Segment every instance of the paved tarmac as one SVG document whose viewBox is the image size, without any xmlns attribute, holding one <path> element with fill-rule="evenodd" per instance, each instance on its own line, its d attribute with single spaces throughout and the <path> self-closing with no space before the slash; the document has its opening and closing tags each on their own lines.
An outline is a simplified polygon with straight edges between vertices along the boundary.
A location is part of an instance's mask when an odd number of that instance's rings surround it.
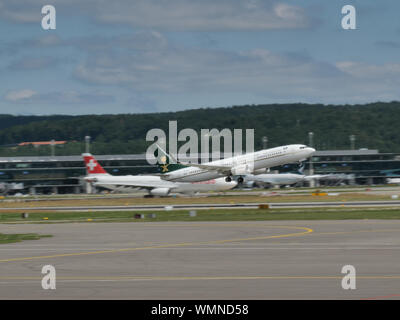
<svg viewBox="0 0 400 320">
<path fill-rule="evenodd" d="M 328 299 L 400 299 L 400 220 L 348 220 L 341 221 L 207 222 L 181 222 L 81 223 L 0 225 L 0 233 L 28 233 L 53 234 L 52 238 L 0 245 L 0 299 Z M 43 290 L 41 284 L 42 276 L 41 271 L 44 265 L 53 265 L 56 270 L 56 290 Z M 353 265 L 356 269 L 356 290 L 344 290 L 341 285 L 343 276 L 341 270 L 344 265 Z"/>
</svg>

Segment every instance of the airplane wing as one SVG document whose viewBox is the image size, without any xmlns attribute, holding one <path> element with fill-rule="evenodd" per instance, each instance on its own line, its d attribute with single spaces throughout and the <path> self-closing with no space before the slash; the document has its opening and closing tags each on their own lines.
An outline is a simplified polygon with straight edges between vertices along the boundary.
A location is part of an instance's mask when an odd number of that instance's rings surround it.
<svg viewBox="0 0 400 320">
<path fill-rule="evenodd" d="M 219 166 L 206 164 L 202 164 L 184 163 L 181 162 L 179 163 L 188 166 L 196 167 L 198 168 L 213 171 L 211 170 L 217 171 L 223 173 L 229 173 L 232 168 L 231 166 Z"/>
<path fill-rule="evenodd" d="M 333 174 L 320 175 L 316 174 L 318 175 L 309 175 L 304 177 L 305 180 L 317 179 L 321 179 L 329 177 L 333 176 L 331 175 Z"/>
</svg>

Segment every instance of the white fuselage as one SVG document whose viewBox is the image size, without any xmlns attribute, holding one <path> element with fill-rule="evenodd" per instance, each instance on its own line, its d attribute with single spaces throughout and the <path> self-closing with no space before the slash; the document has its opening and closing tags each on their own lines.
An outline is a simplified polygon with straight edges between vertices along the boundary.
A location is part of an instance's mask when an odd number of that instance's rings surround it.
<svg viewBox="0 0 400 320">
<path fill-rule="evenodd" d="M 388 178 L 387 181 L 388 184 L 400 184 L 400 178 Z"/>
<path fill-rule="evenodd" d="M 123 176 L 101 175 L 91 175 L 88 180 L 92 180 L 94 185 L 103 187 L 110 190 L 125 192 L 129 192 L 139 188 L 146 189 L 146 184 L 153 185 L 151 186 L 157 185 L 157 187 L 152 187 L 152 189 L 159 189 L 157 190 L 165 189 L 167 193 L 191 193 L 213 191 L 222 191 L 234 188 L 238 183 L 234 181 L 226 182 L 223 178 L 191 183 L 183 182 L 171 182 L 163 180 L 159 176 L 143 175 L 134 176 L 130 175 Z"/>
<path fill-rule="evenodd" d="M 302 161 L 311 156 L 316 150 L 303 145 L 288 145 L 274 148 L 267 149 L 252 153 L 214 161 L 206 163 L 203 165 L 218 166 L 227 166 L 231 167 L 230 175 L 243 175 L 250 174 L 257 170 Z M 163 179 L 170 181 L 176 181 L 189 182 L 204 181 L 228 175 L 220 171 L 200 168 L 191 166 L 162 175 Z"/>
<path fill-rule="evenodd" d="M 280 174 L 268 174 L 252 175 L 246 176 L 245 180 L 248 181 L 253 181 L 261 183 L 269 184 L 274 185 L 289 185 L 294 184 L 300 182 L 304 180 L 306 176 L 305 175 L 290 173 L 282 173 Z"/>
<path fill-rule="evenodd" d="M 332 176 L 328 174 L 324 175 L 307 175 L 292 173 L 279 173 L 273 174 L 267 173 L 269 174 L 249 175 L 245 176 L 245 181 L 248 182 L 254 181 L 255 182 L 274 185 L 290 185 L 305 181 L 318 180 L 322 179 L 326 179 Z"/>
</svg>

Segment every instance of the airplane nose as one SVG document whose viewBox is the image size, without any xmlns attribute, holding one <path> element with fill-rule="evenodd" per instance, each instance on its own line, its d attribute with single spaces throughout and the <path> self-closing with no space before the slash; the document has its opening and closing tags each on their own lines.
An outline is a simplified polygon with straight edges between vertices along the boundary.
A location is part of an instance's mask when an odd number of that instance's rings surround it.
<svg viewBox="0 0 400 320">
<path fill-rule="evenodd" d="M 311 153 L 312 153 L 312 154 L 316 152 L 316 149 L 312 148 L 309 148 Z"/>
</svg>

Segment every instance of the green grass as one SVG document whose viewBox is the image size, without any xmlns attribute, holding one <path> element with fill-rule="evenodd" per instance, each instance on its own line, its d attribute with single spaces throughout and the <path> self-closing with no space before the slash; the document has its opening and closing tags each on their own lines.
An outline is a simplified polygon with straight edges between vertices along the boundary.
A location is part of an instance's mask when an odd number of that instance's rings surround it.
<svg viewBox="0 0 400 320">
<path fill-rule="evenodd" d="M 147 198 L 104 198 L 96 199 L 92 198 L 80 199 L 72 199 L 50 200 L 37 201 L 27 200 L 0 202 L 1 207 L 11 210 L 17 208 L 29 210 L 33 208 L 46 207 L 61 209 L 64 207 L 77 206 L 85 206 L 89 207 L 102 206 L 156 205 L 196 204 L 207 204 L 211 203 L 215 204 L 228 203 L 253 203 L 266 202 L 270 203 L 283 202 L 328 202 L 351 201 L 393 201 L 389 195 L 358 193 L 341 193 L 337 196 L 312 196 L 311 192 L 307 194 L 288 194 L 276 196 L 265 196 L 256 194 L 230 195 L 225 195 L 211 194 L 207 197 Z"/>
<path fill-rule="evenodd" d="M 39 212 L 29 213 L 29 218 L 23 220 L 20 214 L 14 213 L 0 213 L 0 223 L 14 223 L 18 222 L 35 223 L 80 222 L 89 222 L 88 219 L 93 219 L 89 223 L 98 222 L 129 222 L 152 221 L 253 221 L 276 220 L 332 220 L 355 219 L 400 219 L 400 208 L 330 208 L 270 209 L 263 210 L 259 209 L 232 209 L 210 210 L 197 210 L 197 217 L 189 217 L 189 210 L 161 211 L 124 211 L 92 212 Z M 145 219 L 138 219 L 134 218 L 134 214 L 145 214 Z M 156 213 L 156 218 L 149 218 L 149 213 Z M 49 220 L 43 220 L 46 216 Z"/>
<path fill-rule="evenodd" d="M 33 233 L 25 234 L 4 234 L 0 233 L 0 244 L 2 244 L 20 242 L 24 240 L 37 240 L 44 237 L 51 237 L 51 235 L 41 235 Z"/>
</svg>

